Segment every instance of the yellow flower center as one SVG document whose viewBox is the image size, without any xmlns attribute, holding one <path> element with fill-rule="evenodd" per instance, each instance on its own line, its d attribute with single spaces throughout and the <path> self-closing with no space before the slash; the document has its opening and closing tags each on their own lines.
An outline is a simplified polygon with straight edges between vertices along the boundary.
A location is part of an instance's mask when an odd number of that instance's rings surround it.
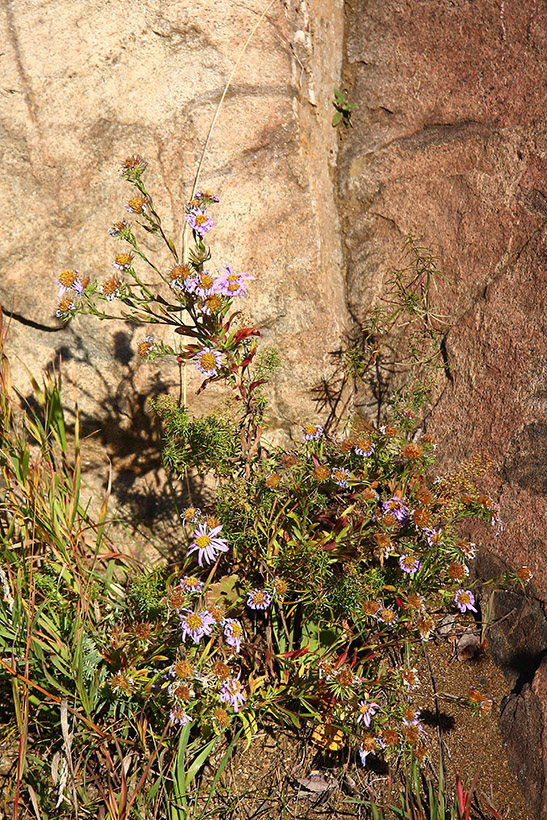
<svg viewBox="0 0 547 820">
<path fill-rule="evenodd" d="M 266 599 L 264 593 L 262 592 L 256 592 L 254 595 L 254 601 L 255 605 L 260 605 L 264 603 Z"/>
<path fill-rule="evenodd" d="M 394 621 L 396 616 L 396 612 L 386 609 L 382 609 L 380 615 L 380 616 L 384 622 L 389 623 L 395 622 Z"/>
<path fill-rule="evenodd" d="M 132 212 L 136 213 L 140 213 L 143 211 L 143 207 L 146 201 L 143 197 L 138 196 L 129 200 L 128 206 Z"/>
<path fill-rule="evenodd" d="M 191 587 L 197 587 L 199 583 L 198 579 L 196 577 L 192 576 L 191 577 L 187 577 L 184 582 L 186 586 Z"/>
<path fill-rule="evenodd" d="M 132 255 L 125 253 L 121 253 L 116 255 L 115 260 L 116 263 L 122 266 L 126 266 L 130 264 L 132 260 Z"/>
<path fill-rule="evenodd" d="M 306 434 L 309 435 L 315 435 L 317 430 L 316 426 L 312 424 L 307 424 L 304 429 Z"/>
<path fill-rule="evenodd" d="M 211 543 L 211 539 L 209 536 L 205 535 L 199 535 L 196 539 L 196 543 L 199 549 L 206 549 L 209 545 Z"/>
<path fill-rule="evenodd" d="M 203 369 L 207 371 L 214 370 L 217 362 L 216 358 L 214 354 L 209 352 L 210 353 L 204 353 L 200 358 L 200 363 Z"/>
<path fill-rule="evenodd" d="M 62 286 L 67 287 L 71 287 L 77 279 L 76 274 L 74 270 L 63 270 L 59 276 L 59 281 Z"/>
<path fill-rule="evenodd" d="M 221 297 L 217 294 L 212 294 L 211 296 L 207 297 L 206 302 L 207 309 L 215 311 L 218 310 L 222 305 Z"/>
<path fill-rule="evenodd" d="M 232 623 L 231 625 L 230 623 L 230 629 L 232 636 L 236 638 L 241 636 L 242 634 L 242 629 L 240 625 L 236 623 Z"/>
<path fill-rule="evenodd" d="M 199 629 L 202 625 L 202 619 L 197 613 L 193 613 L 187 616 L 187 624 L 190 630 L 195 630 Z"/>
<path fill-rule="evenodd" d="M 195 218 L 195 225 L 200 226 L 207 222 L 207 216 L 203 214 L 197 214 Z"/>
<path fill-rule="evenodd" d="M 200 286 L 205 289 L 209 289 L 213 284 L 214 280 L 210 275 L 203 273 L 202 273 L 200 277 Z"/>
</svg>

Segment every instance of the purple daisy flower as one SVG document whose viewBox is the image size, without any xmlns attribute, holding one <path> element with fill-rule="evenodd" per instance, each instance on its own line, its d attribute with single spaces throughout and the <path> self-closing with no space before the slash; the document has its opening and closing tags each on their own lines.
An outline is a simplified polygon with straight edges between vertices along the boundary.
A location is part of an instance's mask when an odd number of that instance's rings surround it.
<svg viewBox="0 0 547 820">
<path fill-rule="evenodd" d="M 377 749 L 378 743 L 376 738 L 370 737 L 361 743 L 359 747 L 359 754 L 362 765 L 365 766 L 366 764 L 366 760 L 369 754 L 374 752 Z"/>
<path fill-rule="evenodd" d="M 224 635 L 227 643 L 234 648 L 236 653 L 239 653 L 243 634 L 243 629 L 240 623 L 237 619 L 226 619 L 224 627 Z"/>
<path fill-rule="evenodd" d="M 222 363 L 222 356 L 221 352 L 208 347 L 205 347 L 197 353 L 195 357 L 197 370 L 199 371 L 209 378 L 217 375 Z"/>
<path fill-rule="evenodd" d="M 348 481 L 350 477 L 350 472 L 345 468 L 334 468 L 332 471 L 331 476 L 337 485 L 345 489 L 349 487 Z"/>
<path fill-rule="evenodd" d="M 207 610 L 197 613 L 190 610 L 186 610 L 186 615 L 181 616 L 180 626 L 182 630 L 182 639 L 184 643 L 189 636 L 195 643 L 199 643 L 202 637 L 210 635 L 213 627 L 216 623 L 214 619 Z"/>
<path fill-rule="evenodd" d="M 252 610 L 265 610 L 270 606 L 271 598 L 267 590 L 263 589 L 255 589 L 248 593 L 247 604 Z"/>
<path fill-rule="evenodd" d="M 184 576 L 180 581 L 180 588 L 184 591 L 190 593 L 200 593 L 204 586 L 203 582 L 194 576 Z"/>
<path fill-rule="evenodd" d="M 60 275 L 57 284 L 59 286 L 58 297 L 60 299 L 64 298 L 68 294 L 72 295 L 74 293 L 81 295 L 84 290 L 84 286 L 78 276 L 79 272 L 78 270 L 65 270 Z"/>
<path fill-rule="evenodd" d="M 402 499 L 397 496 L 395 496 L 382 503 L 382 513 L 391 513 L 397 520 L 401 524 L 406 522 L 410 515 L 410 508 L 403 502 L 407 499 Z"/>
<path fill-rule="evenodd" d="M 319 439 L 323 433 L 323 427 L 319 425 L 307 424 L 302 430 L 302 437 L 303 441 L 307 441 Z"/>
<path fill-rule="evenodd" d="M 184 289 L 189 293 L 195 294 L 201 298 L 205 298 L 214 292 L 215 279 L 205 271 L 197 274 L 186 277 L 184 281 Z"/>
<path fill-rule="evenodd" d="M 357 719 L 357 723 L 363 723 L 367 728 L 370 727 L 371 719 L 380 709 L 379 703 L 371 702 L 367 702 L 365 699 L 358 704 L 359 708 L 359 714 Z"/>
<path fill-rule="evenodd" d="M 368 439 L 359 439 L 354 446 L 355 453 L 363 457 L 371 456 L 375 448 L 375 444 Z"/>
<path fill-rule="evenodd" d="M 443 531 L 440 529 L 435 529 L 432 528 L 424 530 L 424 534 L 427 536 L 427 540 L 430 547 L 440 547 L 443 543 Z"/>
<path fill-rule="evenodd" d="M 170 713 L 169 717 L 170 721 L 173 725 L 178 725 L 183 726 L 187 724 L 191 719 L 189 715 L 186 712 L 182 704 L 175 703 L 172 707 Z"/>
<path fill-rule="evenodd" d="M 220 293 L 226 297 L 232 298 L 237 296 L 246 297 L 246 290 L 244 282 L 248 280 L 253 280 L 257 278 L 247 273 L 241 273 L 235 274 L 232 269 L 231 265 L 227 264 L 225 269 L 219 269 L 220 276 L 216 279 L 214 287 L 215 291 Z"/>
<path fill-rule="evenodd" d="M 59 304 L 55 313 L 56 318 L 65 318 L 69 310 L 73 310 L 75 307 L 74 301 L 69 301 L 69 299 L 64 298 Z"/>
<path fill-rule="evenodd" d="M 200 208 L 191 208 L 185 216 L 186 221 L 192 229 L 202 237 L 209 231 L 210 231 L 214 224 L 211 218 L 206 212 L 206 211 Z"/>
<path fill-rule="evenodd" d="M 421 567 L 421 563 L 416 556 L 411 554 L 401 555 L 399 559 L 399 564 L 402 570 L 406 573 L 411 574 L 415 574 Z"/>
<path fill-rule="evenodd" d="M 471 610 L 477 613 L 477 610 L 474 605 L 475 601 L 473 593 L 469 590 L 459 589 L 455 594 L 455 602 L 460 611 L 463 613 L 467 610 Z"/>
<path fill-rule="evenodd" d="M 207 522 L 199 523 L 193 533 L 193 541 L 188 550 L 188 556 L 193 552 L 198 552 L 198 563 L 201 568 L 204 560 L 208 565 L 217 560 L 217 553 L 222 552 L 227 552 L 229 548 L 225 539 L 216 537 L 222 529 L 222 524 L 208 531 Z"/>
<path fill-rule="evenodd" d="M 384 623 L 389 626 L 394 626 L 398 619 L 398 615 L 392 608 L 388 607 L 381 607 L 377 613 L 377 618 Z"/>
<path fill-rule="evenodd" d="M 220 690 L 219 699 L 221 701 L 227 703 L 233 707 L 235 713 L 237 713 L 240 707 L 244 704 L 246 697 L 243 687 L 237 678 L 228 678 L 222 685 Z"/>
</svg>

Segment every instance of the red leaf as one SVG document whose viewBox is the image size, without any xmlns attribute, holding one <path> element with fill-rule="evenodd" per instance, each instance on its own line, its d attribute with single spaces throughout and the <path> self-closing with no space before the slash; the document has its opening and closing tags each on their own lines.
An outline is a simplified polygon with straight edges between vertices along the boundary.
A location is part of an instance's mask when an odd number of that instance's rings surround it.
<svg viewBox="0 0 547 820">
<path fill-rule="evenodd" d="M 262 337 L 259 328 L 261 326 L 257 326 L 250 328 L 243 328 L 237 331 L 234 336 L 233 340 L 234 344 L 239 344 L 239 342 L 246 338 L 250 336 L 257 336 Z"/>
<path fill-rule="evenodd" d="M 308 645 L 299 649 L 279 654 L 279 657 L 288 658 L 292 658 L 292 659 L 300 657 L 304 655 L 309 651 L 310 647 L 310 641 L 308 640 Z"/>
</svg>

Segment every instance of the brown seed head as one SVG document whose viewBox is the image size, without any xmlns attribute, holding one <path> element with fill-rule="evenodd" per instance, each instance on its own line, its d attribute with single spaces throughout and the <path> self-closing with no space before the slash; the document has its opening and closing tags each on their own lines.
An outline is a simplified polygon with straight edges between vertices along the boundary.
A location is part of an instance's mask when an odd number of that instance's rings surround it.
<svg viewBox="0 0 547 820">
<path fill-rule="evenodd" d="M 423 487 L 418 490 L 416 494 L 417 500 L 422 504 L 426 505 L 430 504 L 433 499 L 433 495 L 429 489 Z"/>
<path fill-rule="evenodd" d="M 284 579 L 276 577 L 274 580 L 273 585 L 276 593 L 281 597 L 285 595 L 287 591 L 288 587 L 287 583 Z"/>
<path fill-rule="evenodd" d="M 145 622 L 141 622 L 136 624 L 134 628 L 135 634 L 138 639 L 143 640 L 148 640 L 152 633 L 152 628 L 150 624 Z"/>
<path fill-rule="evenodd" d="M 192 663 L 188 661 L 184 660 L 180 660 L 175 663 L 173 669 L 176 677 L 180 679 L 187 679 L 192 677 L 194 669 Z"/>
<path fill-rule="evenodd" d="M 140 169 L 145 170 L 147 166 L 147 163 L 142 156 L 136 154 L 128 157 L 123 161 L 122 166 L 122 172 L 135 171 L 133 170 Z"/>
<path fill-rule="evenodd" d="M 466 570 L 465 565 L 455 562 L 449 565 L 447 569 L 447 573 L 452 580 L 459 581 L 463 580 L 466 576 Z"/>
<path fill-rule="evenodd" d="M 213 606 L 208 609 L 210 616 L 214 618 L 215 622 L 220 623 L 223 619 L 225 615 L 224 608 L 218 605 Z"/>
<path fill-rule="evenodd" d="M 533 576 L 532 572 L 530 570 L 527 566 L 523 566 L 518 569 L 516 574 L 521 582 L 525 584 L 529 582 Z"/>
<path fill-rule="evenodd" d="M 330 476 L 330 469 L 324 465 L 316 465 L 313 471 L 314 477 L 318 480 L 322 482 L 326 481 Z"/>
<path fill-rule="evenodd" d="M 417 622 L 417 626 L 421 636 L 424 640 L 429 637 L 435 625 L 433 619 L 428 615 L 424 613 L 418 617 Z"/>
<path fill-rule="evenodd" d="M 116 294 L 121 286 L 121 280 L 116 276 L 115 276 L 108 279 L 103 283 L 102 288 L 102 292 L 105 296 L 114 295 Z"/>
<path fill-rule="evenodd" d="M 362 609 L 365 615 L 373 616 L 377 614 L 381 607 L 379 602 L 375 600 L 365 600 L 362 604 Z"/>
<path fill-rule="evenodd" d="M 337 679 L 338 683 L 342 686 L 351 686 L 354 681 L 354 677 L 349 669 L 342 669 L 337 675 Z"/>
<path fill-rule="evenodd" d="M 409 593 L 407 600 L 407 605 L 409 609 L 422 609 L 423 603 L 421 596 L 417 593 Z"/>
<path fill-rule="evenodd" d="M 340 447 L 343 453 L 344 452 L 350 452 L 351 450 L 354 446 L 354 440 L 350 438 L 341 442 Z"/>
<path fill-rule="evenodd" d="M 372 500 L 376 498 L 376 494 L 375 490 L 371 487 L 366 487 L 362 492 L 361 494 L 363 498 L 367 501 L 368 501 Z"/>
<path fill-rule="evenodd" d="M 297 459 L 295 455 L 291 453 L 284 453 L 281 459 L 281 463 L 286 467 L 291 467 L 297 464 Z"/>
<path fill-rule="evenodd" d="M 168 593 L 168 602 L 170 606 L 176 609 L 180 608 L 184 601 L 184 597 L 182 591 L 177 588 Z"/>
<path fill-rule="evenodd" d="M 273 489 L 277 487 L 280 481 L 280 476 L 276 473 L 272 473 L 266 478 L 265 483 L 268 488 Z"/>
<path fill-rule="evenodd" d="M 387 425 L 384 430 L 384 435 L 388 438 L 392 438 L 396 436 L 397 434 L 397 429 L 395 426 L 391 425 Z"/>
<path fill-rule="evenodd" d="M 388 551 L 391 546 L 391 540 L 388 533 L 377 532 L 374 534 L 374 538 L 378 547 L 384 551 Z"/>
<path fill-rule="evenodd" d="M 413 518 L 414 522 L 417 527 L 422 528 L 427 526 L 430 520 L 430 513 L 427 509 L 423 508 L 417 508 L 413 514 Z"/>
<path fill-rule="evenodd" d="M 409 726 L 405 726 L 403 730 L 403 734 L 407 742 L 412 746 L 416 745 L 420 738 L 420 734 L 418 726 L 414 725 Z"/>
<path fill-rule="evenodd" d="M 146 358 L 152 348 L 153 345 L 151 341 L 145 339 L 140 341 L 137 347 L 138 355 L 142 358 Z"/>
<path fill-rule="evenodd" d="M 190 697 L 190 691 L 187 686 L 183 684 L 179 684 L 176 688 L 173 693 L 177 698 L 183 701 L 187 701 Z"/>
<path fill-rule="evenodd" d="M 394 729 L 385 729 L 382 734 L 382 738 L 384 742 L 387 746 L 395 746 L 399 744 L 399 736 L 398 732 Z"/>
<path fill-rule="evenodd" d="M 402 450 L 402 454 L 406 459 L 411 460 L 415 460 L 421 458 L 423 455 L 423 449 L 421 445 L 417 443 L 408 443 Z"/>
<path fill-rule="evenodd" d="M 213 667 L 213 672 L 216 676 L 222 680 L 227 679 L 230 675 L 230 669 L 228 665 L 218 660 Z"/>
<path fill-rule="evenodd" d="M 221 729 L 225 729 L 228 725 L 230 721 L 230 717 L 228 713 L 222 707 L 217 707 L 214 712 L 214 717 L 218 724 Z"/>
<path fill-rule="evenodd" d="M 179 279 L 183 280 L 188 277 L 191 273 L 189 266 L 185 264 L 181 265 L 177 263 L 169 272 L 169 276 L 172 281 Z"/>
</svg>

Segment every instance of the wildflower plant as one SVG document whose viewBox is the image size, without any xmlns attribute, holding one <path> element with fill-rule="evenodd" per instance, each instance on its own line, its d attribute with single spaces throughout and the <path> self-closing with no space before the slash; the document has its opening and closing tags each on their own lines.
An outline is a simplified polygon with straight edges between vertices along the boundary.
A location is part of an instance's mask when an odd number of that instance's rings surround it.
<svg viewBox="0 0 547 820">
<path fill-rule="evenodd" d="M 273 347 L 258 351 L 259 328 L 240 324 L 233 301 L 244 298 L 254 275 L 238 272 L 225 260 L 215 269 L 207 241 L 213 233 L 219 197 L 200 190 L 185 204 L 185 218 L 194 246 L 179 250 L 163 225 L 144 179 L 146 163 L 137 155 L 123 163 L 122 175 L 134 189 L 126 202 L 126 216 L 108 229 L 124 250 L 113 254 L 113 272 L 98 282 L 73 269 L 57 276 L 58 314 L 68 320 L 78 311 L 103 320 L 122 316 L 138 324 L 171 326 L 179 341 L 170 345 L 148 332 L 137 345 L 142 359 L 161 357 L 195 368 L 203 377 L 199 393 L 214 381 L 230 388 L 225 410 L 195 419 L 174 397 L 158 397 L 152 404 L 162 426 L 163 466 L 176 479 L 193 470 L 216 477 L 214 500 L 173 513 L 182 538 L 180 562 L 144 567 L 120 553 L 105 535 L 107 500 L 97 522 L 81 507 L 79 450 L 69 454 L 58 383 L 41 393 L 45 421 L 27 417 L 24 428 L 37 445 L 46 468 L 32 476 L 30 445 L 14 433 L 7 394 L 0 395 L 5 410 L 2 455 L 9 513 L 2 530 L 0 637 L 3 687 L 13 686 L 14 720 L 27 739 L 38 692 L 44 697 L 32 731 L 51 752 L 67 726 L 58 704 L 70 702 L 75 726 L 81 727 L 71 746 L 72 793 L 66 811 L 83 800 L 81 784 L 91 778 L 111 816 L 127 817 L 133 804 L 146 815 L 146 794 L 153 793 L 164 816 L 173 816 L 173 794 L 184 809 L 187 788 L 221 736 L 252 738 L 260 720 L 268 717 L 297 727 L 309 720 L 312 742 L 331 750 L 347 743 L 364 765 L 371 753 L 391 761 L 427 755 L 429 740 L 414 699 L 422 686 L 419 663 L 445 612 L 468 619 L 480 613 L 467 571 L 476 549 L 465 537 L 465 519 L 478 518 L 500 529 L 499 510 L 476 485 L 488 465 L 482 458 L 471 459 L 451 475 L 432 481 L 437 445 L 418 431 L 419 389 L 396 401 L 387 426 L 364 430 L 358 419 L 348 421 L 343 437 L 326 426 L 303 418 L 299 438 L 290 449 L 261 446 L 265 396 L 262 390 L 279 361 Z M 171 261 L 167 268 L 150 257 L 138 237 L 139 229 L 160 239 Z M 487 713 L 487 692 L 461 699 L 476 714 Z M 39 797 L 44 813 L 54 810 L 46 790 Z M 33 545 L 26 561 L 19 561 L 20 544 Z M 400 279 L 406 294 L 420 286 Z M 524 567 L 518 581 L 526 583 L 529 573 Z M 187 772 L 190 750 L 196 755 Z"/>
</svg>

